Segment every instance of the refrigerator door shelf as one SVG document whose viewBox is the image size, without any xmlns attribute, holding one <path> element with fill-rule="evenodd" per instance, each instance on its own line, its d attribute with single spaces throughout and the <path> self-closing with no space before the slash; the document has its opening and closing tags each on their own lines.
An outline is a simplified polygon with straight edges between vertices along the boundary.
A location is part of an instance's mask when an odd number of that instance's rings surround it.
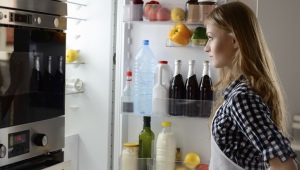
<svg viewBox="0 0 300 170">
<path fill-rule="evenodd" d="M 180 99 L 160 98 L 154 98 L 151 100 L 155 100 L 157 104 L 158 103 L 166 104 L 168 107 L 168 112 L 164 114 L 160 113 L 160 114 L 151 113 L 153 114 L 141 114 L 133 112 L 121 112 L 122 115 L 144 116 L 148 116 L 167 117 L 190 118 L 205 118 L 209 117 L 212 111 L 214 101 L 198 100 L 192 100 Z M 123 104 L 124 98 L 124 97 L 123 96 L 121 100 Z"/>
<path fill-rule="evenodd" d="M 195 162 L 184 163 L 184 161 L 173 161 L 175 162 L 169 161 L 158 161 L 153 158 L 136 158 L 137 160 L 133 161 L 133 160 L 130 162 L 134 162 L 137 164 L 131 166 L 137 166 L 134 168 L 130 168 L 133 169 L 137 169 L 135 168 L 139 166 L 137 165 L 146 164 L 147 164 L 147 170 L 154 170 L 162 168 L 167 166 L 171 166 L 171 165 L 175 167 L 175 169 L 193 170 L 196 168 L 200 167 L 201 166 L 204 170 L 205 168 L 203 167 L 208 167 L 208 163 L 201 162 L 200 164 L 199 164 Z M 122 161 L 121 161 L 120 165 L 120 170 L 123 170 L 122 165 Z M 122 157 L 121 155 L 120 160 L 121 160 L 122 160 Z M 196 167 L 194 168 L 189 168 L 191 167 Z M 135 159 L 135 158 L 131 158 L 131 159 Z M 128 166 L 125 167 L 128 168 Z"/>
</svg>

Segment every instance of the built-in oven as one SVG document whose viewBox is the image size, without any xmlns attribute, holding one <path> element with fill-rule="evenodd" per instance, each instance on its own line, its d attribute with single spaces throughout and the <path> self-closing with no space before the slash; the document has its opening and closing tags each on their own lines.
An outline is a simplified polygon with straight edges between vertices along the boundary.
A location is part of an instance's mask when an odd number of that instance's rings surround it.
<svg viewBox="0 0 300 170">
<path fill-rule="evenodd" d="M 65 90 L 65 77 L 66 25 L 67 3 L 55 0 L 9 0 L 5 1 L 0 1 L 0 170 L 7 169 L 36 169 L 64 161 L 62 149 L 64 146 L 65 112 L 64 108 Z"/>
</svg>

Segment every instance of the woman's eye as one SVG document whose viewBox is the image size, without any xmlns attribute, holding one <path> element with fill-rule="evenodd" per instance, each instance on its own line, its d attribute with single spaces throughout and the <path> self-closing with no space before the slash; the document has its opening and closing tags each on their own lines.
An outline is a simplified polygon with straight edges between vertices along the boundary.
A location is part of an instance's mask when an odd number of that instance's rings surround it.
<svg viewBox="0 0 300 170">
<path fill-rule="evenodd" d="M 213 37 L 209 36 L 208 35 L 208 40 L 211 41 L 213 40 Z"/>
</svg>

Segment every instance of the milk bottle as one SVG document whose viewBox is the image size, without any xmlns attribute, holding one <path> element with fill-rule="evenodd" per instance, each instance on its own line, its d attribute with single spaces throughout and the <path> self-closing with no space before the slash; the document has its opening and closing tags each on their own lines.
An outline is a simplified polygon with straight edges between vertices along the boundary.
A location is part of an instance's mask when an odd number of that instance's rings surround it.
<svg viewBox="0 0 300 170">
<path fill-rule="evenodd" d="M 162 125 L 163 129 L 159 134 L 157 139 L 156 148 L 156 170 L 174 170 L 175 168 L 176 148 L 176 144 L 175 137 L 171 129 L 172 122 L 162 122 Z"/>
<path fill-rule="evenodd" d="M 152 100 L 152 114 L 168 115 L 168 111 L 169 91 L 172 75 L 171 77 L 171 70 L 169 66 L 167 61 L 161 61 L 163 60 L 159 61 L 157 66 L 156 67 L 155 75 L 154 80 L 155 84 L 152 93 L 153 91 Z"/>
</svg>

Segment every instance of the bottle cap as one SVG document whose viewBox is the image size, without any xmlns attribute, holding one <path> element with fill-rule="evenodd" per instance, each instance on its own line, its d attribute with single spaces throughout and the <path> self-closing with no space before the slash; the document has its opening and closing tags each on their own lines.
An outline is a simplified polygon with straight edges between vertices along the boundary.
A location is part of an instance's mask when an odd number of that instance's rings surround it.
<svg viewBox="0 0 300 170">
<path fill-rule="evenodd" d="M 134 143 L 128 142 L 130 143 L 124 143 L 123 146 L 128 147 L 136 147 L 140 145 L 138 143 Z"/>
<path fill-rule="evenodd" d="M 175 65 L 176 63 L 181 64 L 181 60 L 175 60 Z"/>
<path fill-rule="evenodd" d="M 159 60 L 161 61 L 158 61 L 158 63 L 163 64 L 168 64 L 168 61 L 163 60 Z"/>
<path fill-rule="evenodd" d="M 132 71 L 127 71 L 126 74 L 126 76 L 132 76 Z"/>
<path fill-rule="evenodd" d="M 162 126 L 165 127 L 171 127 L 172 126 L 172 122 L 162 122 Z"/>
<path fill-rule="evenodd" d="M 149 116 L 144 116 L 144 122 L 150 122 L 151 121 L 151 117 Z"/>
<path fill-rule="evenodd" d="M 204 65 L 209 65 L 209 61 L 206 60 L 204 61 L 203 62 Z"/>
<path fill-rule="evenodd" d="M 195 64 L 195 60 L 189 60 L 189 64 Z"/>
<path fill-rule="evenodd" d="M 143 40 L 143 43 L 141 44 L 145 45 L 149 45 L 149 40 Z"/>
</svg>

